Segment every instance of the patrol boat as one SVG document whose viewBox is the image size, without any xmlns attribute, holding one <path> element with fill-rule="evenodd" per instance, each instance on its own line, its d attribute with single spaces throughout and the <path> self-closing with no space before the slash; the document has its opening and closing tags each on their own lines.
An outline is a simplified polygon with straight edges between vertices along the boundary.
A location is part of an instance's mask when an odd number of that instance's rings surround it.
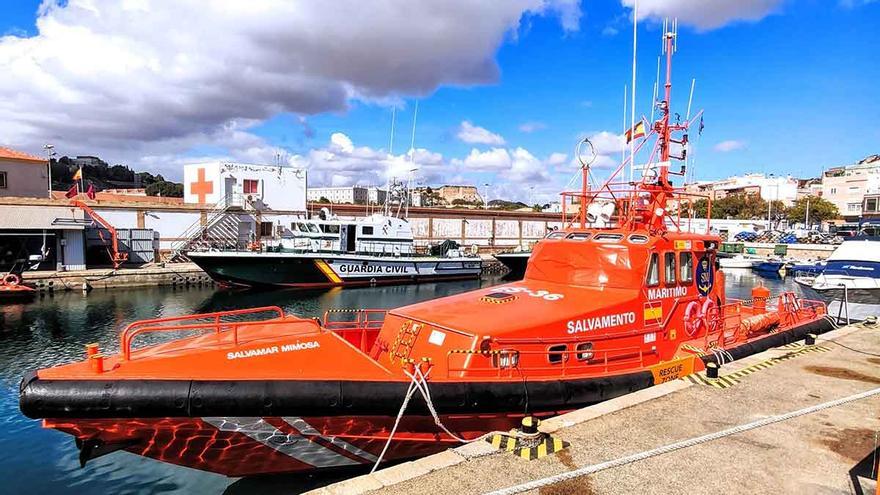
<svg viewBox="0 0 880 495">
<path fill-rule="evenodd" d="M 726 298 L 723 271 L 717 268 L 718 236 L 691 231 L 685 212 L 693 196 L 671 185 L 669 163 L 684 156 L 670 153 L 670 143 L 683 143 L 690 121 L 672 123 L 668 112 L 671 86 L 668 75 L 660 119 L 653 123 L 649 136 L 656 137 L 656 170 L 637 181 L 614 182 L 625 161 L 602 187 L 562 194 L 578 206 L 573 215 L 563 213 L 564 227 L 536 243 L 523 280 L 386 311 L 361 309 L 350 313 L 326 313 L 323 319 L 304 319 L 271 307 L 148 320 L 132 323 L 121 333 L 119 354 L 107 355 L 88 345 L 82 361 L 37 371 L 25 377 L 20 386 L 20 408 L 26 416 L 43 419 L 43 426 L 72 434 L 79 446 L 81 463 L 119 449 L 179 465 L 236 476 L 374 465 L 426 455 L 518 425 L 524 416 L 553 416 L 703 370 L 708 363 L 740 358 L 829 328 L 825 305 L 787 292 L 772 296 L 765 287 L 755 287 L 749 301 Z M 136 337 L 182 331 L 199 334 L 148 346 L 134 346 Z M 669 65 L 675 33 L 665 33 Z M 610 215 L 593 218 L 589 204 Z M 589 167 L 583 167 L 585 185 Z"/>
<path fill-rule="evenodd" d="M 330 216 L 326 211 L 321 218 L 295 220 L 280 237 L 256 242 L 244 250 L 211 249 L 186 252 L 187 256 L 217 282 L 225 286 L 254 287 L 323 288 L 327 287 L 407 283 L 476 278 L 482 273 L 482 261 L 475 253 L 465 252 L 453 243 L 445 243 L 436 255 L 423 255 L 416 253 L 411 226 L 406 220 L 385 214 L 376 214 L 363 218 L 346 220 Z"/>
</svg>

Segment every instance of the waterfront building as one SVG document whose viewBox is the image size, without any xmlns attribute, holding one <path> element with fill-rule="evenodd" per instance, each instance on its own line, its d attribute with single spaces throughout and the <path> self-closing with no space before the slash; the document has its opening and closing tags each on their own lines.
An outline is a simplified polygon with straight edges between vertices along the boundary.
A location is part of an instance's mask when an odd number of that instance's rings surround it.
<svg viewBox="0 0 880 495">
<path fill-rule="evenodd" d="M 307 171 L 301 169 L 271 165 L 242 164 L 226 162 L 215 162 L 211 163 L 184 165 L 184 203 L 190 204 L 215 205 L 220 203 L 230 206 L 242 206 L 246 203 L 260 209 L 306 212 Z"/>
<path fill-rule="evenodd" d="M 781 201 L 788 206 L 798 197 L 798 180 L 789 176 L 786 177 L 755 173 L 737 176 L 733 176 L 715 181 L 702 181 L 685 185 L 686 193 L 704 195 L 714 200 L 718 200 L 731 195 L 740 194 L 757 195 L 766 201 Z"/>
<path fill-rule="evenodd" d="M 880 155 L 872 155 L 851 165 L 834 167 L 827 170 L 823 173 L 822 184 L 822 197 L 836 205 L 843 219 L 849 222 L 857 222 L 861 216 L 863 205 L 866 201 L 866 195 L 880 194 Z"/>
<path fill-rule="evenodd" d="M 47 160 L 42 158 L 6 147 L 0 147 L 0 197 L 46 197 L 48 193 L 48 173 Z"/>
<path fill-rule="evenodd" d="M 342 187 L 316 187 L 308 189 L 307 196 L 308 201 L 313 202 L 320 202 L 324 200 L 337 204 L 360 204 L 375 203 L 371 198 L 371 190 L 362 186 L 344 186 Z M 378 203 L 378 189 L 375 194 Z M 383 190 L 383 201 L 385 195 Z"/>
</svg>

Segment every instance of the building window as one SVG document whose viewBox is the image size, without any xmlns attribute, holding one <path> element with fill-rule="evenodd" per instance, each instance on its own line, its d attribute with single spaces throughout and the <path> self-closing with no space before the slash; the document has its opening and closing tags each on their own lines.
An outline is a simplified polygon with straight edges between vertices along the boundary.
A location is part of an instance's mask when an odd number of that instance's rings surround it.
<svg viewBox="0 0 880 495">
<path fill-rule="evenodd" d="M 362 228 L 362 235 L 373 235 L 374 231 L 374 227 L 372 226 L 365 226 L 363 227 Z"/>
<path fill-rule="evenodd" d="M 837 189 L 835 188 L 831 188 L 830 190 L 830 194 L 832 194 L 832 195 L 837 193 Z"/>
<path fill-rule="evenodd" d="M 0 189 L 6 189 L 7 187 L 7 172 L 3 171 L 0 171 Z"/>
<path fill-rule="evenodd" d="M 680 252 L 680 279 L 683 284 L 690 284 L 693 279 L 693 257 L 692 253 L 688 252 Z"/>
<path fill-rule="evenodd" d="M 850 212 L 857 213 L 861 211 L 861 203 L 848 203 L 847 208 L 848 206 L 848 212 Z"/>
<path fill-rule="evenodd" d="M 254 194 L 258 193 L 258 187 L 259 181 L 251 179 L 245 179 L 243 182 L 243 194 Z"/>
<path fill-rule="evenodd" d="M 261 222 L 260 225 L 260 235 L 261 237 L 266 236 L 272 236 L 273 234 L 273 223 L 271 222 Z"/>
<path fill-rule="evenodd" d="M 869 198 L 867 199 L 866 200 L 865 211 L 870 212 L 877 212 L 878 210 L 878 198 Z"/>
<path fill-rule="evenodd" d="M 664 275 L 664 280 L 666 284 L 676 284 L 676 256 L 674 252 L 668 252 L 664 254 L 664 266 L 665 270 Z"/>
</svg>

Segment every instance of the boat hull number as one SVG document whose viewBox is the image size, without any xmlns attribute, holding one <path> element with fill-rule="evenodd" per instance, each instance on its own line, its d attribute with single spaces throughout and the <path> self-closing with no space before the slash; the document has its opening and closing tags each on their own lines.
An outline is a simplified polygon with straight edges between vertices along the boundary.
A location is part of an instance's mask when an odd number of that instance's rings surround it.
<svg viewBox="0 0 880 495">
<path fill-rule="evenodd" d="M 541 298 L 548 301 L 556 301 L 564 298 L 564 294 L 552 293 L 546 290 L 532 290 L 526 287 L 516 286 L 508 286 L 506 287 L 501 287 L 494 290 L 497 292 L 503 292 L 513 294 L 524 294 L 530 296 L 530 297 Z"/>
</svg>

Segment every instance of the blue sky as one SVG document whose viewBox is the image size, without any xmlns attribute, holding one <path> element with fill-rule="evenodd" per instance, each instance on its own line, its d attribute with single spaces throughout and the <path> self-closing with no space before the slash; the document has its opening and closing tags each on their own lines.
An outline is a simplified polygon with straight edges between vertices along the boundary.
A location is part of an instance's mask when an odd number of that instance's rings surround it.
<svg viewBox="0 0 880 495">
<path fill-rule="evenodd" d="M 696 178 L 706 180 L 749 171 L 803 176 L 818 175 L 821 169 L 851 162 L 880 151 L 880 101 L 876 89 L 880 76 L 876 30 L 880 22 L 880 2 L 868 0 L 842 2 L 827 0 L 760 0 L 774 7 L 754 22 L 733 19 L 709 30 L 693 27 L 700 22 L 683 20 L 674 70 L 673 108 L 684 114 L 691 78 L 696 78 L 695 109 L 705 109 L 705 131 L 695 144 Z M 552 153 L 564 153 L 569 161 L 579 137 L 605 131 L 621 133 L 623 87 L 629 82 L 632 33 L 631 11 L 618 0 L 598 0 L 582 3 L 578 29 L 564 29 L 557 14 L 523 15 L 518 28 L 506 32 L 501 43 L 488 53 L 497 63 L 499 77 L 470 83 L 440 80 L 434 87 L 393 89 L 375 99 L 360 96 L 346 99 L 347 108 L 307 112 L 279 109 L 247 122 L 248 137 L 291 156 L 307 156 L 311 150 L 327 148 L 333 133 L 344 133 L 356 147 L 388 151 L 392 99 L 398 103 L 394 154 L 403 154 L 409 146 L 414 102 L 420 101 L 415 146 L 441 155 L 444 163 L 461 160 L 475 149 L 480 153 L 496 148 L 523 149 L 545 164 Z M 637 114 L 648 115 L 659 47 L 660 28 L 655 16 L 640 22 Z M 4 2 L 0 31 L 23 38 L 39 36 L 35 23 L 39 2 L 32 0 Z M 150 147 L 86 140 L 93 148 L 81 149 L 72 142 L 71 154 L 118 153 L 121 160 L 139 162 L 132 153 L 151 154 Z M 425 180 L 517 181 L 497 168 L 459 169 L 429 176 Z M 233 154 L 221 140 L 190 140 L 170 152 L 185 157 Z M 503 138 L 504 145 L 462 142 L 458 135 L 464 120 Z M 548 188 L 557 187 L 571 171 L 561 166 L 551 171 Z M 519 181 L 539 180 L 538 176 L 526 174 Z M 529 133 L 520 128 L 529 122 L 535 128 Z"/>
</svg>

